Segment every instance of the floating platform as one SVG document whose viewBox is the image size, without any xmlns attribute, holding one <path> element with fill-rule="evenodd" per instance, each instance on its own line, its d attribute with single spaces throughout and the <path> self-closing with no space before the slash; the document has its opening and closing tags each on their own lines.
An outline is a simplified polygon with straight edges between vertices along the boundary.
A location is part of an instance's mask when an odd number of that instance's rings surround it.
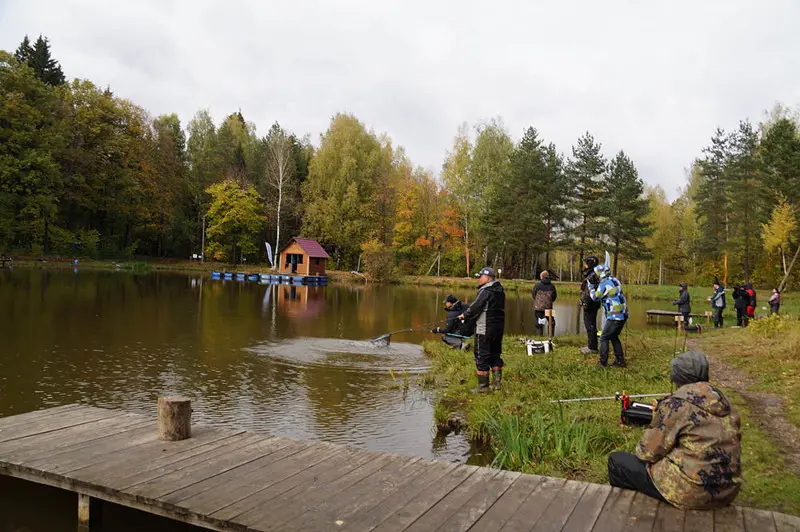
<svg viewBox="0 0 800 532">
<path fill-rule="evenodd" d="M 212 530 L 225 531 L 307 530 L 311 531 L 428 530 L 468 531 L 530 530 L 579 531 L 759 531 L 780 532 L 800 529 L 800 518 L 779 513 L 733 506 L 713 511 L 682 511 L 637 492 L 602 485 L 384 453 L 325 443 L 305 441 L 200 425 L 193 427 L 191 439 L 173 442 L 159 441 L 154 417 L 78 405 L 68 405 L 0 419 L 0 474 L 78 493 L 78 513 L 85 521 L 107 501 Z"/>
<path fill-rule="evenodd" d="M 276 274 L 252 273 L 242 273 L 211 271 L 211 280 L 231 280 L 244 281 L 264 284 L 279 283 L 284 284 L 307 285 L 313 285 L 318 286 L 323 285 L 327 285 L 329 279 L 325 276 L 306 276 L 298 275 Z"/>
</svg>

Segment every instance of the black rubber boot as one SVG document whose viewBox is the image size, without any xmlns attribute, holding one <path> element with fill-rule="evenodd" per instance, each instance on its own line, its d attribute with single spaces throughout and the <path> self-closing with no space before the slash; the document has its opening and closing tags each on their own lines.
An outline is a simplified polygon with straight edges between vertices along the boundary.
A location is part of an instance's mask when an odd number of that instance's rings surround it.
<svg viewBox="0 0 800 532">
<path fill-rule="evenodd" d="M 496 391 L 500 390 L 501 386 L 502 376 L 502 368 L 498 369 L 492 369 L 493 378 L 492 383 L 492 388 Z"/>
<path fill-rule="evenodd" d="M 489 383 L 489 375 L 477 375 L 478 383 L 478 387 L 472 390 L 473 393 L 487 393 L 491 391 Z"/>
</svg>

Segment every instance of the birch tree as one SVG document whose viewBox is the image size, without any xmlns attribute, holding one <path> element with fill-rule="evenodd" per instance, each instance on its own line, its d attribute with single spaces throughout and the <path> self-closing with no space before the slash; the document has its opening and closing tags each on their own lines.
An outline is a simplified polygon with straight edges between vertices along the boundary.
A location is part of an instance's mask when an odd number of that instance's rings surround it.
<svg viewBox="0 0 800 532">
<path fill-rule="evenodd" d="M 293 185 L 295 173 L 295 163 L 291 138 L 276 122 L 271 128 L 266 139 L 267 147 L 267 154 L 266 177 L 267 183 L 277 191 L 277 197 L 275 209 L 276 215 L 275 255 L 279 254 L 280 250 L 281 222 L 281 216 L 284 200 L 284 195 L 288 192 L 288 188 Z M 273 265 L 273 269 L 277 269 L 278 263 L 277 257 Z"/>
</svg>

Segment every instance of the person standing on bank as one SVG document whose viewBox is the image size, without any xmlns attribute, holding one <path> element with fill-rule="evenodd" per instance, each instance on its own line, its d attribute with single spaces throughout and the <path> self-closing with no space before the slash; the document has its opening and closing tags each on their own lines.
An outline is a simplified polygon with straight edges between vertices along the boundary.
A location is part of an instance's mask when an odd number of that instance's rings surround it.
<svg viewBox="0 0 800 532">
<path fill-rule="evenodd" d="M 474 322 L 470 321 L 463 321 L 459 320 L 459 316 L 468 308 L 452 294 L 448 294 L 444 301 L 444 305 L 447 317 L 444 327 L 438 327 L 431 330 L 432 334 L 442 334 L 442 341 L 453 349 L 469 350 L 468 338 L 474 334 Z"/>
<path fill-rule="evenodd" d="M 583 315 L 584 325 L 587 336 L 587 346 L 581 349 L 582 354 L 590 354 L 598 352 L 598 343 L 597 316 L 601 307 L 601 303 L 592 299 L 590 294 L 593 286 L 597 286 L 600 282 L 593 269 L 599 264 L 597 257 L 590 256 L 583 260 L 587 267 L 583 272 L 583 280 L 581 286 L 581 295 L 580 304 L 583 310 Z"/>
<path fill-rule="evenodd" d="M 711 303 L 714 314 L 713 317 L 714 328 L 723 328 L 723 312 L 726 306 L 726 301 L 725 290 L 718 279 L 715 279 L 713 284 L 714 294 L 710 297 L 708 299 Z"/>
<path fill-rule="evenodd" d="M 541 272 L 540 277 L 540 281 L 534 287 L 532 291 L 532 296 L 534 300 L 534 305 L 536 321 L 536 328 L 539 336 L 544 336 L 544 328 L 547 326 L 550 338 L 554 335 L 555 325 L 555 319 L 551 316 L 548 324 L 548 319 L 545 315 L 545 310 L 553 310 L 553 304 L 557 298 L 557 291 L 555 286 L 551 281 L 549 272 L 546 270 Z"/>
<path fill-rule="evenodd" d="M 609 484 L 619 488 L 635 490 L 684 510 L 719 508 L 730 504 L 738 494 L 742 483 L 740 467 L 741 449 L 740 419 L 730 402 L 721 391 L 709 383 L 709 365 L 705 354 L 697 352 L 686 352 L 671 361 L 670 379 L 679 387 L 674 394 L 658 402 L 650 428 L 644 432 L 636 448 L 636 453 L 614 452 L 608 458 Z"/>
<path fill-rule="evenodd" d="M 505 317 L 505 294 L 502 285 L 495 278 L 495 273 L 492 268 L 486 267 L 479 271 L 478 288 L 478 293 L 475 300 L 458 318 L 464 321 L 475 321 L 475 331 L 476 337 L 474 350 L 478 388 L 474 391 L 478 393 L 485 393 L 490 391 L 489 378 L 491 369 L 493 376 L 492 388 L 499 390 L 501 386 L 503 361 L 501 357 Z"/>
<path fill-rule="evenodd" d="M 614 366 L 621 367 L 626 367 L 622 343 L 619 338 L 628 318 L 627 303 L 623 292 L 621 283 L 611 275 L 608 265 L 597 265 L 594 270 L 600 283 L 591 290 L 590 296 L 593 301 L 599 301 L 604 308 L 606 320 L 600 338 L 599 353 L 600 357 L 599 364 L 603 367 L 608 367 L 609 343 L 613 345 L 615 356 Z"/>
<path fill-rule="evenodd" d="M 672 301 L 672 305 L 677 305 L 679 311 L 683 317 L 683 327 L 686 328 L 689 324 L 691 309 L 690 295 L 688 291 L 688 286 L 686 282 L 681 282 L 679 285 L 679 298 Z"/>
<path fill-rule="evenodd" d="M 747 295 L 748 305 L 746 309 L 747 316 L 750 320 L 755 318 L 755 310 L 757 306 L 757 294 L 750 282 L 744 284 L 744 289 Z"/>
<path fill-rule="evenodd" d="M 747 327 L 749 322 L 747 314 L 747 307 L 749 303 L 749 296 L 745 290 L 741 285 L 736 285 L 733 294 L 735 307 L 737 318 L 737 326 L 742 327 Z"/>
<path fill-rule="evenodd" d="M 777 288 L 773 288 L 773 293 L 768 301 L 770 306 L 770 314 L 779 314 L 779 311 L 781 303 L 781 297 L 780 293 Z"/>
</svg>

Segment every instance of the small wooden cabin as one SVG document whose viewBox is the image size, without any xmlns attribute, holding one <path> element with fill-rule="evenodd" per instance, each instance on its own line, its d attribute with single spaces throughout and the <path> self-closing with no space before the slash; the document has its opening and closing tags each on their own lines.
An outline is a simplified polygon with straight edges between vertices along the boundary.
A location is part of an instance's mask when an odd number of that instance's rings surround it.
<svg viewBox="0 0 800 532">
<path fill-rule="evenodd" d="M 291 239 L 287 245 L 281 250 L 280 255 L 279 270 L 281 274 L 301 275 L 312 276 L 325 276 L 327 261 L 330 257 L 316 240 L 295 237 Z"/>
</svg>

